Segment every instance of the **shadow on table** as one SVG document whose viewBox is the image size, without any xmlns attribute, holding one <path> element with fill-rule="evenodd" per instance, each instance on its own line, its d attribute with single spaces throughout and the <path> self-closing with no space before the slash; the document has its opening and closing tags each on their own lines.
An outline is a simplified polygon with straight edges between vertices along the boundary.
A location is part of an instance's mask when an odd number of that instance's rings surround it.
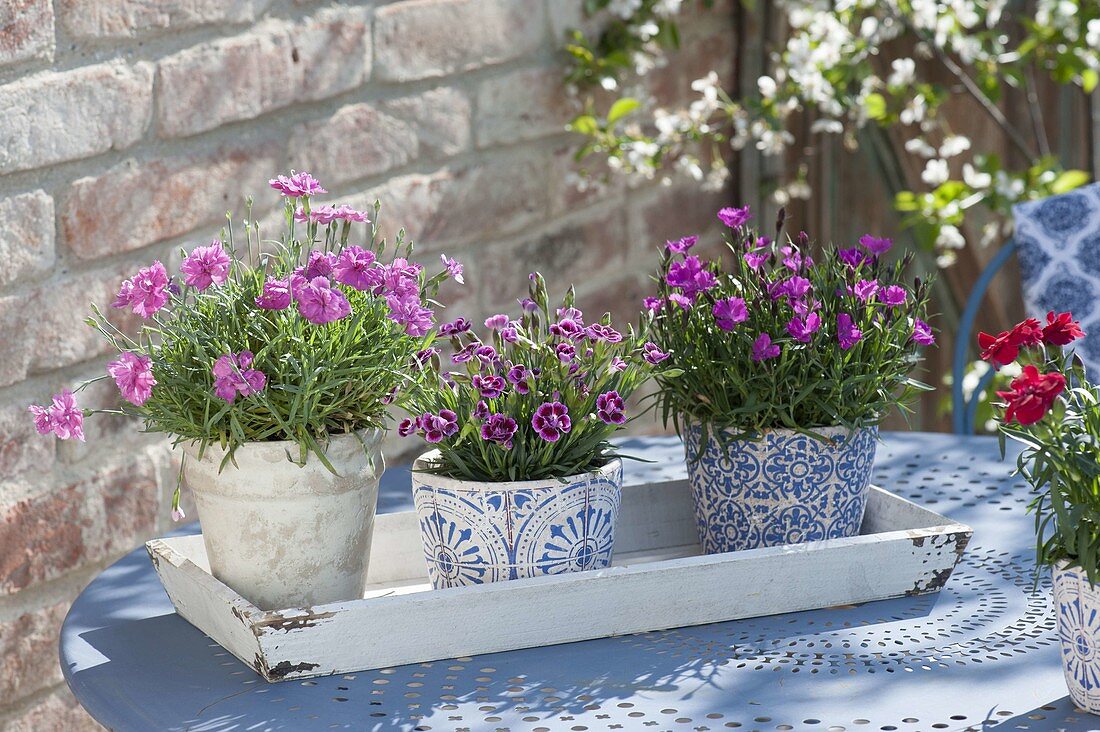
<svg viewBox="0 0 1100 732">
<path fill-rule="evenodd" d="M 1062 698 L 1031 710 L 1002 719 L 998 718 L 988 727 L 999 731 L 1025 730 L 1029 732 L 1052 730 L 1059 732 L 1100 732 L 1100 717 L 1078 709 L 1068 695 Z"/>
</svg>

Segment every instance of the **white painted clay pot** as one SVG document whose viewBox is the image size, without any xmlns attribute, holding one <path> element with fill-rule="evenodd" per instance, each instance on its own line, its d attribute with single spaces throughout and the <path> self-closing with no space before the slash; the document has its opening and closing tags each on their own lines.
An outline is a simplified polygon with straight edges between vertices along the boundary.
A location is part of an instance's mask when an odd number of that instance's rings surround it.
<svg viewBox="0 0 1100 732">
<path fill-rule="evenodd" d="M 412 476 L 414 499 L 430 580 L 436 589 L 571 572 L 606 568 L 611 560 L 622 487 L 622 460 L 615 459 L 594 472 L 564 478 L 513 482 L 475 482 L 434 475 L 422 471 L 438 452 L 433 451 L 421 456 L 414 464 Z"/>
<path fill-rule="evenodd" d="M 1100 588 L 1090 583 L 1082 567 L 1063 561 L 1052 568 L 1053 589 L 1058 633 L 1061 646 L 1063 672 L 1071 698 L 1076 706 L 1093 714 L 1100 714 Z"/>
<path fill-rule="evenodd" d="M 303 467 L 290 461 L 300 456 L 298 444 L 280 441 L 248 443 L 237 449 L 232 460 L 219 472 L 225 452 L 218 446 L 209 446 L 199 460 L 197 444 L 180 444 L 184 454 L 183 479 L 194 495 L 212 574 L 261 609 L 295 608 L 363 597 L 378 491 L 378 483 L 385 466 L 380 451 L 382 432 L 372 430 L 330 437 L 325 454 L 338 475 L 334 475 L 311 453 Z"/>
</svg>

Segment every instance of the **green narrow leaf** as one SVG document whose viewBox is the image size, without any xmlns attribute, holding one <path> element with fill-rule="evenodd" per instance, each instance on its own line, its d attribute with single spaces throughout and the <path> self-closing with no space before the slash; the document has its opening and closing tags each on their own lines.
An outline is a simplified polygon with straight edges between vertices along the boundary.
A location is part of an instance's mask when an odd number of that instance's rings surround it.
<svg viewBox="0 0 1100 732">
<path fill-rule="evenodd" d="M 640 106 L 640 102 L 632 98 L 623 98 L 616 101 L 612 106 L 608 113 L 607 121 L 609 126 L 613 125 L 618 121 L 632 112 Z"/>
</svg>

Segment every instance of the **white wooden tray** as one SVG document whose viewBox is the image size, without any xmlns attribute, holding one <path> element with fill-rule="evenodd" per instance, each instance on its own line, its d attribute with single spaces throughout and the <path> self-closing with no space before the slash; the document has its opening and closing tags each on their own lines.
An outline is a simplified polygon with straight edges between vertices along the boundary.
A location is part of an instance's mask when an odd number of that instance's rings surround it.
<svg viewBox="0 0 1100 732">
<path fill-rule="evenodd" d="M 882 490 L 872 487 L 861 536 L 716 555 L 700 554 L 687 481 L 677 481 L 624 486 L 613 566 L 603 570 L 532 578 L 471 587 L 431 590 L 414 512 L 380 514 L 377 519 L 371 556 L 368 591 L 364 599 L 282 611 L 261 611 L 211 575 L 201 535 L 156 539 L 147 543 L 151 559 L 178 613 L 270 681 L 308 677 L 796 611 L 939 591 L 964 550 L 973 530 Z"/>
</svg>

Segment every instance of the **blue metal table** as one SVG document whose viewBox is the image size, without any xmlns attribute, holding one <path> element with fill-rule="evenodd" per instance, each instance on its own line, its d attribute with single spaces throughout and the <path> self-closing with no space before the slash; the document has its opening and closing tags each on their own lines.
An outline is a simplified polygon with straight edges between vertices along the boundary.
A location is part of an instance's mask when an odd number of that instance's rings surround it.
<svg viewBox="0 0 1100 732">
<path fill-rule="evenodd" d="M 875 483 L 972 526 L 976 532 L 964 559 L 940 594 L 391 668 L 318 679 L 268 684 L 174 612 L 141 548 L 103 572 L 76 600 L 61 630 L 61 660 L 69 687 L 94 718 L 113 730 L 450 730 L 461 732 L 540 730 L 813 730 L 833 732 L 848 730 L 1100 730 L 1100 719 L 1075 710 L 1064 687 L 1047 580 L 1033 592 L 1032 519 L 1024 513 L 1029 491 L 1000 459 L 995 439 L 918 433 L 890 433 L 878 450 Z M 380 511 L 410 508 L 407 476 L 390 471 L 380 499 Z M 678 459 L 674 440 L 632 440 L 628 450 Z M 689 590 L 668 602 L 691 602 Z M 386 628 L 363 628 L 363 634 L 386 633 Z"/>
</svg>

